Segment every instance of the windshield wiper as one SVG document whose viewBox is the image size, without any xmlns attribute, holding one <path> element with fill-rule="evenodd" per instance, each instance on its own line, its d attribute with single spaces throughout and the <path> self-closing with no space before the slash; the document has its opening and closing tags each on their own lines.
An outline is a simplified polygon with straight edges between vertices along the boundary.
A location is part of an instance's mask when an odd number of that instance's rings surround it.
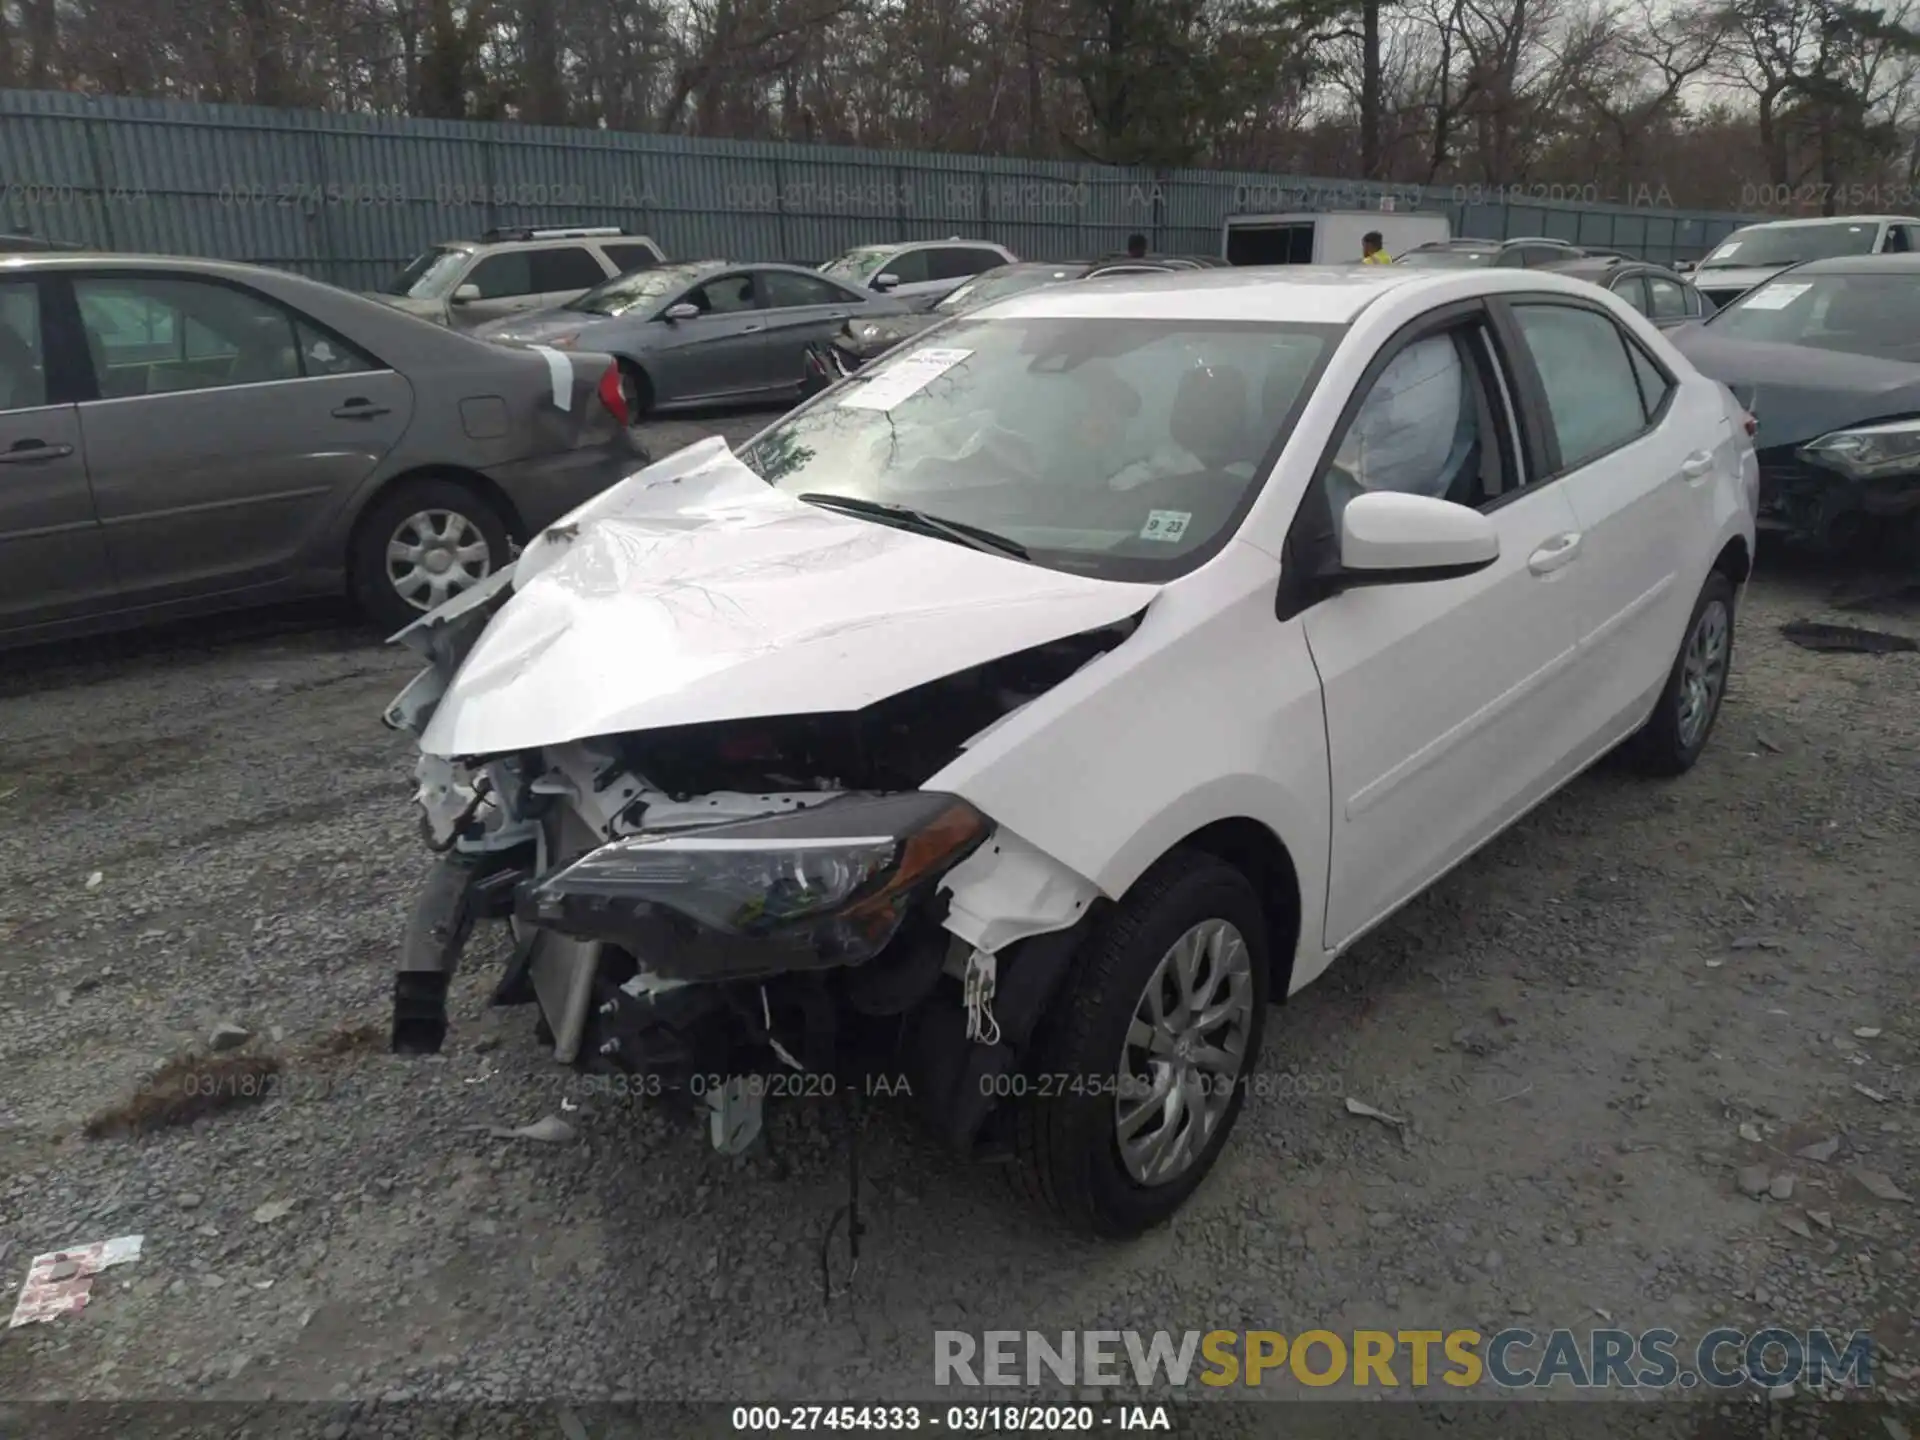
<svg viewBox="0 0 1920 1440">
<path fill-rule="evenodd" d="M 963 544 L 968 547 L 1025 561 L 1031 559 L 1028 550 L 1018 542 L 987 529 L 962 522 L 934 516 L 907 507 L 848 496 L 810 492 L 797 496 L 801 502 L 915 530 L 921 533 Z"/>
</svg>

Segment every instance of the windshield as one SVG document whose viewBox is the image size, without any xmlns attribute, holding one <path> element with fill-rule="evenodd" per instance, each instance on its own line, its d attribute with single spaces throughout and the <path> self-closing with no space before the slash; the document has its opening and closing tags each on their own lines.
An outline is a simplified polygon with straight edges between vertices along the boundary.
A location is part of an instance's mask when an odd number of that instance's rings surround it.
<svg viewBox="0 0 1920 1440">
<path fill-rule="evenodd" d="M 1736 232 L 1703 262 L 1701 270 L 1719 270 L 1756 266 L 1783 266 L 1806 261 L 1872 253 L 1879 227 L 1873 223 L 1837 223 L 1830 225 L 1756 227 Z"/>
<path fill-rule="evenodd" d="M 989 271 L 963 284 L 932 308 L 942 314 L 952 314 L 1040 286 L 1074 278 L 1077 272 L 1070 268 L 1044 268 L 1040 269 L 999 270 Z"/>
<path fill-rule="evenodd" d="M 431 300 L 444 298 L 451 290 L 467 259 L 467 251 L 445 247 L 435 247 L 423 252 L 407 265 L 386 288 L 386 294 L 416 299 Z"/>
<path fill-rule="evenodd" d="M 1792 277 L 1773 281 L 1753 290 L 1711 318 L 1712 333 L 1728 339 L 1787 344 L 1909 362 L 1920 362 L 1920 276 L 1883 274 Z"/>
<path fill-rule="evenodd" d="M 566 310 L 610 317 L 623 315 L 636 308 L 654 304 L 691 282 L 700 272 L 682 267 L 659 267 L 613 278 L 587 291 L 562 307 Z"/>
<path fill-rule="evenodd" d="M 823 273 L 846 277 L 862 283 L 877 273 L 885 262 L 896 252 L 890 247 L 865 247 L 849 251 L 823 267 Z"/>
<path fill-rule="evenodd" d="M 1490 250 L 1437 250 L 1407 252 L 1394 262 L 1400 265 L 1422 268 L 1468 268 L 1490 265 L 1495 257 L 1495 252 Z"/>
<path fill-rule="evenodd" d="M 1264 479 L 1266 457 L 1293 420 L 1344 326 L 1051 317 L 949 322 L 933 342 L 911 342 L 772 426 L 743 450 L 740 458 L 765 480 L 791 495 L 828 494 L 903 507 L 993 532 L 1026 547 L 1035 563 L 1106 579 L 1162 581 L 1197 565 L 1227 541 Z"/>
</svg>

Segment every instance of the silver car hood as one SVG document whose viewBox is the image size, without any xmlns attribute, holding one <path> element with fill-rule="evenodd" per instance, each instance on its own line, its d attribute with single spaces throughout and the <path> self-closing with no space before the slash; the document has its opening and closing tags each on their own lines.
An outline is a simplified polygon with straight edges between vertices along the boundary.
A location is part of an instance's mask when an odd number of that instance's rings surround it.
<svg viewBox="0 0 1920 1440">
<path fill-rule="evenodd" d="M 526 750 L 611 734 L 747 717 L 849 711 L 1008 654 L 1120 621 L 1142 610 L 1159 588 L 1076 576 L 823 510 L 766 485 L 717 437 L 680 451 L 603 493 L 535 540 L 513 568 L 512 593 L 467 652 L 420 738 L 424 753 L 449 758 Z M 411 628 L 432 627 L 445 617 L 437 611 Z"/>
</svg>

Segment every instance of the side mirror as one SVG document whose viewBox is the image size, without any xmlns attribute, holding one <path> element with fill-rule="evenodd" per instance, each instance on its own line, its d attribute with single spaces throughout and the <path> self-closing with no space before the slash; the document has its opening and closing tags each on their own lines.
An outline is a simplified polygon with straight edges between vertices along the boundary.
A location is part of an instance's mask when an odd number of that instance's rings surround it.
<svg viewBox="0 0 1920 1440">
<path fill-rule="evenodd" d="M 663 313 L 662 318 L 671 323 L 697 318 L 701 312 L 696 305 L 686 302 L 682 302 L 667 308 Z"/>
<path fill-rule="evenodd" d="M 1344 586 L 1405 583 L 1456 578 L 1482 570 L 1498 560 L 1500 552 L 1498 534 L 1488 517 L 1468 507 L 1438 498 L 1375 490 L 1355 496 L 1345 506 L 1340 517 L 1340 583 Z"/>
<path fill-rule="evenodd" d="M 896 288 L 900 283 L 899 277 L 892 273 L 884 273 L 875 277 L 871 285 L 872 290 L 883 294 Z"/>
<path fill-rule="evenodd" d="M 463 305 L 477 301 L 482 298 L 480 288 L 474 284 L 468 283 L 459 285 L 452 294 L 451 298 L 452 304 Z"/>
</svg>

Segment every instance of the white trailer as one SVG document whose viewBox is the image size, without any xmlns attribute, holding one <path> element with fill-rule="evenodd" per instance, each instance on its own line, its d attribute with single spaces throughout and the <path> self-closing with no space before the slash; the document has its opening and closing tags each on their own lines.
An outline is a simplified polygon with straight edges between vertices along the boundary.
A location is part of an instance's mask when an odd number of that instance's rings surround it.
<svg viewBox="0 0 1920 1440">
<path fill-rule="evenodd" d="M 1360 261 L 1362 237 L 1377 230 L 1389 255 L 1394 257 L 1417 245 L 1451 238 L 1447 216 L 1423 212 L 1346 210 L 1229 216 L 1223 224 L 1222 257 L 1231 265 L 1311 264 L 1340 264 Z"/>
</svg>

